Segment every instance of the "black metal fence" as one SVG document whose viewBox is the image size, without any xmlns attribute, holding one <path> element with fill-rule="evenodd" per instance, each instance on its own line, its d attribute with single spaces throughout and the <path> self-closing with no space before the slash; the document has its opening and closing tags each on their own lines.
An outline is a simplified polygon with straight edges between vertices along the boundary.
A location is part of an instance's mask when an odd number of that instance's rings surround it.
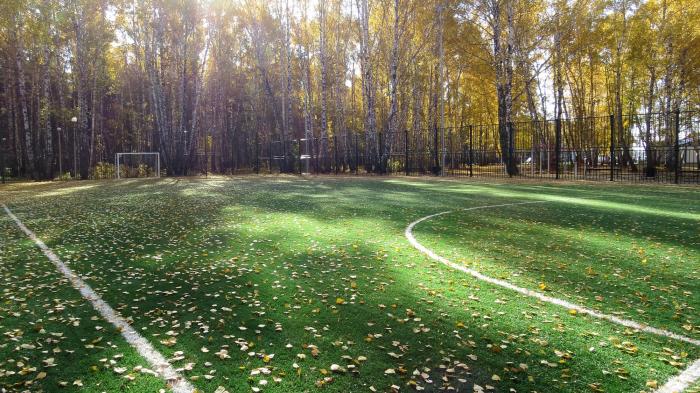
<svg viewBox="0 0 700 393">
<path fill-rule="evenodd" d="M 514 176 L 528 178 L 700 184 L 700 117 L 698 112 L 661 113 L 520 122 L 513 122 L 502 127 L 497 124 L 464 126 L 440 129 L 421 129 L 379 133 L 371 140 L 361 133 L 348 133 L 327 138 L 307 138 L 288 141 L 257 141 L 253 171 L 264 172 L 384 174 L 501 177 Z M 515 171 L 507 172 L 505 161 L 509 155 Z M 504 150 L 512 154 L 501 154 Z"/>
</svg>

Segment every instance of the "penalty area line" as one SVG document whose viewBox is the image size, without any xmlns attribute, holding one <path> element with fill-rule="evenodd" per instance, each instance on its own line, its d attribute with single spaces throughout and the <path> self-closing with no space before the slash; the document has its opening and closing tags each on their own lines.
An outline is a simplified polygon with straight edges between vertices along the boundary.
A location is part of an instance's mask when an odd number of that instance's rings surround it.
<svg viewBox="0 0 700 393">
<path fill-rule="evenodd" d="M 526 296 L 535 298 L 543 302 L 549 303 L 600 319 L 640 331 L 688 343 L 700 347 L 700 340 L 688 337 L 669 331 L 653 327 L 634 321 L 625 319 L 610 315 L 560 299 L 548 296 L 538 292 L 517 286 L 507 281 L 488 276 L 478 271 L 453 262 L 446 258 L 441 256 L 419 243 L 413 235 L 413 230 L 416 225 L 427 220 L 459 211 L 469 211 L 493 208 L 551 202 L 553 201 L 532 201 L 480 206 L 440 212 L 419 218 L 408 225 L 405 230 L 405 237 L 413 247 L 430 258 L 451 268 L 468 274 L 478 279 L 519 293 Z M 658 393 L 678 393 L 689 387 L 700 378 L 700 359 L 696 361 L 680 374 L 672 378 L 664 385 L 654 392 Z"/>
<path fill-rule="evenodd" d="M 4 211 L 29 238 L 41 249 L 44 254 L 69 281 L 75 289 L 79 291 L 83 298 L 90 302 L 94 309 L 107 321 L 113 324 L 120 332 L 122 336 L 143 358 L 147 360 L 151 367 L 161 378 L 165 380 L 175 393 L 189 393 L 195 390 L 193 386 L 172 367 L 162 354 L 158 351 L 107 303 L 86 283 L 65 264 L 38 236 L 25 226 L 22 222 L 6 205 L 2 204 Z"/>
</svg>

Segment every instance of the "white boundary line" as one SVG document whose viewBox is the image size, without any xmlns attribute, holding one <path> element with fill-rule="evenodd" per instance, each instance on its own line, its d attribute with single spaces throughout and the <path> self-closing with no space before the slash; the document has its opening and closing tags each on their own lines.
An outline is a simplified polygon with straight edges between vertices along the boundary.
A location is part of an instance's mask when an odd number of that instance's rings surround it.
<svg viewBox="0 0 700 393">
<path fill-rule="evenodd" d="M 700 378 L 700 359 L 693 363 L 685 370 L 680 374 L 670 379 L 661 387 L 656 390 L 655 393 L 678 393 L 682 392 L 689 387 Z"/>
<path fill-rule="evenodd" d="M 408 225 L 405 231 L 405 236 L 412 246 L 429 257 L 453 269 L 461 271 L 483 281 L 512 290 L 526 296 L 533 297 L 541 301 L 574 310 L 579 313 L 586 314 L 592 317 L 604 320 L 637 330 L 689 343 L 696 346 L 700 346 L 700 340 L 681 335 L 665 330 L 652 327 L 633 321 L 606 314 L 560 299 L 548 296 L 538 292 L 517 286 L 506 281 L 487 276 L 475 270 L 453 262 L 437 254 L 419 243 L 414 237 L 412 232 L 414 227 L 421 222 L 440 216 L 452 213 L 458 210 L 450 210 L 426 216 L 412 222 Z M 700 360 L 697 360 L 683 372 L 670 380 L 655 392 L 660 393 L 675 393 L 680 392 L 691 385 L 695 381 L 700 379 Z M 461 211 L 466 211 L 540 203 L 547 203 L 553 201 L 530 201 L 522 202 L 481 206 L 459 209 Z"/>
<path fill-rule="evenodd" d="M 42 250 L 44 254 L 71 283 L 74 288 L 80 292 L 83 297 L 90 302 L 95 310 L 107 321 L 113 324 L 121 333 L 124 338 L 142 357 L 146 359 L 157 374 L 169 384 L 174 393 L 189 393 L 195 390 L 193 386 L 175 370 L 161 354 L 142 336 L 135 330 L 120 316 L 86 283 L 66 265 L 62 262 L 54 252 L 16 217 L 6 205 L 1 204 L 6 213 L 29 238 Z"/>
</svg>

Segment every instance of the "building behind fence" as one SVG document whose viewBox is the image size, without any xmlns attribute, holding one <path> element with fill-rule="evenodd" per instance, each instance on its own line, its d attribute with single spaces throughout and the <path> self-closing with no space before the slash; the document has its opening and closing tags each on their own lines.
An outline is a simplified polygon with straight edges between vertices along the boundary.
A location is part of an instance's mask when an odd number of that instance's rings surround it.
<svg viewBox="0 0 700 393">
<path fill-rule="evenodd" d="M 363 134 L 349 133 L 328 138 L 310 138 L 287 141 L 258 141 L 255 148 L 255 161 L 251 169 L 257 172 L 282 172 L 339 174 L 344 173 L 362 174 L 373 173 L 414 175 L 431 174 L 459 177 L 510 177 L 553 179 L 569 179 L 700 184 L 700 118 L 693 112 L 662 113 L 519 122 L 506 125 L 511 131 L 507 140 L 506 152 L 511 151 L 518 174 L 507 174 L 499 134 L 499 125 L 466 125 L 454 128 L 405 130 L 395 133 L 379 133 L 376 139 L 377 147 L 369 149 Z"/>
</svg>

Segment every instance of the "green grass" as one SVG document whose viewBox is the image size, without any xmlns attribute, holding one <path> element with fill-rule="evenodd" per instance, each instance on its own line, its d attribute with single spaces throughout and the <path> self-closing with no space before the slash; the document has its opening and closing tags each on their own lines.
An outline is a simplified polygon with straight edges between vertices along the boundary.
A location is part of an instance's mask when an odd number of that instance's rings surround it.
<svg viewBox="0 0 700 393">
<path fill-rule="evenodd" d="M 440 254 L 492 276 L 502 278 L 528 288 L 539 288 L 542 284 L 552 295 L 608 313 L 694 337 L 700 337 L 700 238 L 700 211 L 693 212 L 694 206 L 683 208 L 684 201 L 678 200 L 676 206 L 663 207 L 654 202 L 660 198 L 630 198 L 635 207 L 628 212 L 629 204 L 604 200 L 565 201 L 485 210 L 457 212 L 435 218 L 415 229 L 415 236 Z"/>
<path fill-rule="evenodd" d="M 692 385 L 687 389 L 686 393 L 699 393 L 700 391 L 700 382 L 696 382 L 696 383 Z"/>
<path fill-rule="evenodd" d="M 155 391 L 165 387 L 165 383 L 156 377 L 133 371 L 136 366 L 148 366 L 135 351 L 131 349 L 114 327 L 102 319 L 59 272 L 55 270 L 42 253 L 6 216 L 0 219 L 0 287 L 3 299 L 0 309 L 0 387 L 10 391 L 77 390 L 81 387 L 86 391 L 128 391 L 132 392 Z"/>
<path fill-rule="evenodd" d="M 198 388 L 209 393 L 221 385 L 231 392 L 248 392 L 255 386 L 266 392 L 315 391 L 390 391 L 392 384 L 409 391 L 414 383 L 432 392 L 449 387 L 471 392 L 474 384 L 506 392 L 644 391 L 648 381 L 664 382 L 700 356 L 698 347 L 638 332 L 549 305 L 485 283 L 431 261 L 410 246 L 402 234 L 409 222 L 436 212 L 485 205 L 547 199 L 551 203 L 459 212 L 421 222 L 413 232 L 418 240 L 438 253 L 489 274 L 537 291 L 542 283 L 548 294 L 699 339 L 700 190 L 692 188 L 575 184 L 498 184 L 388 179 L 243 177 L 50 184 L 13 184 L 0 189 L 0 198 L 67 263 L 169 359 L 182 352 L 173 363 Z M 1 219 L 0 289 L 4 300 L 0 313 L 0 387 L 34 380 L 31 390 L 56 390 L 58 382 L 80 379 L 88 390 L 157 391 L 164 384 L 149 375 L 131 371 L 135 365 L 146 365 L 63 279 L 7 217 Z M 47 331 L 66 331 L 59 348 L 75 352 L 53 356 L 38 323 Z M 120 354 L 119 365 L 129 370 L 121 375 L 99 361 Z M 25 375 L 9 374 L 20 359 L 37 369 Z M 87 349 L 85 344 L 100 336 L 111 344 Z M 53 299 L 66 306 L 47 318 Z M 52 356 L 59 366 L 45 369 L 41 361 Z M 21 343 L 42 342 L 42 348 L 20 348 Z M 79 326 L 70 326 L 70 315 L 82 318 Z M 24 332 L 20 339 L 7 334 L 17 328 Z M 330 372 L 332 363 L 347 371 Z M 227 350 L 229 358 L 220 359 L 221 349 Z M 35 379 L 43 369 L 47 377 Z"/>
</svg>

